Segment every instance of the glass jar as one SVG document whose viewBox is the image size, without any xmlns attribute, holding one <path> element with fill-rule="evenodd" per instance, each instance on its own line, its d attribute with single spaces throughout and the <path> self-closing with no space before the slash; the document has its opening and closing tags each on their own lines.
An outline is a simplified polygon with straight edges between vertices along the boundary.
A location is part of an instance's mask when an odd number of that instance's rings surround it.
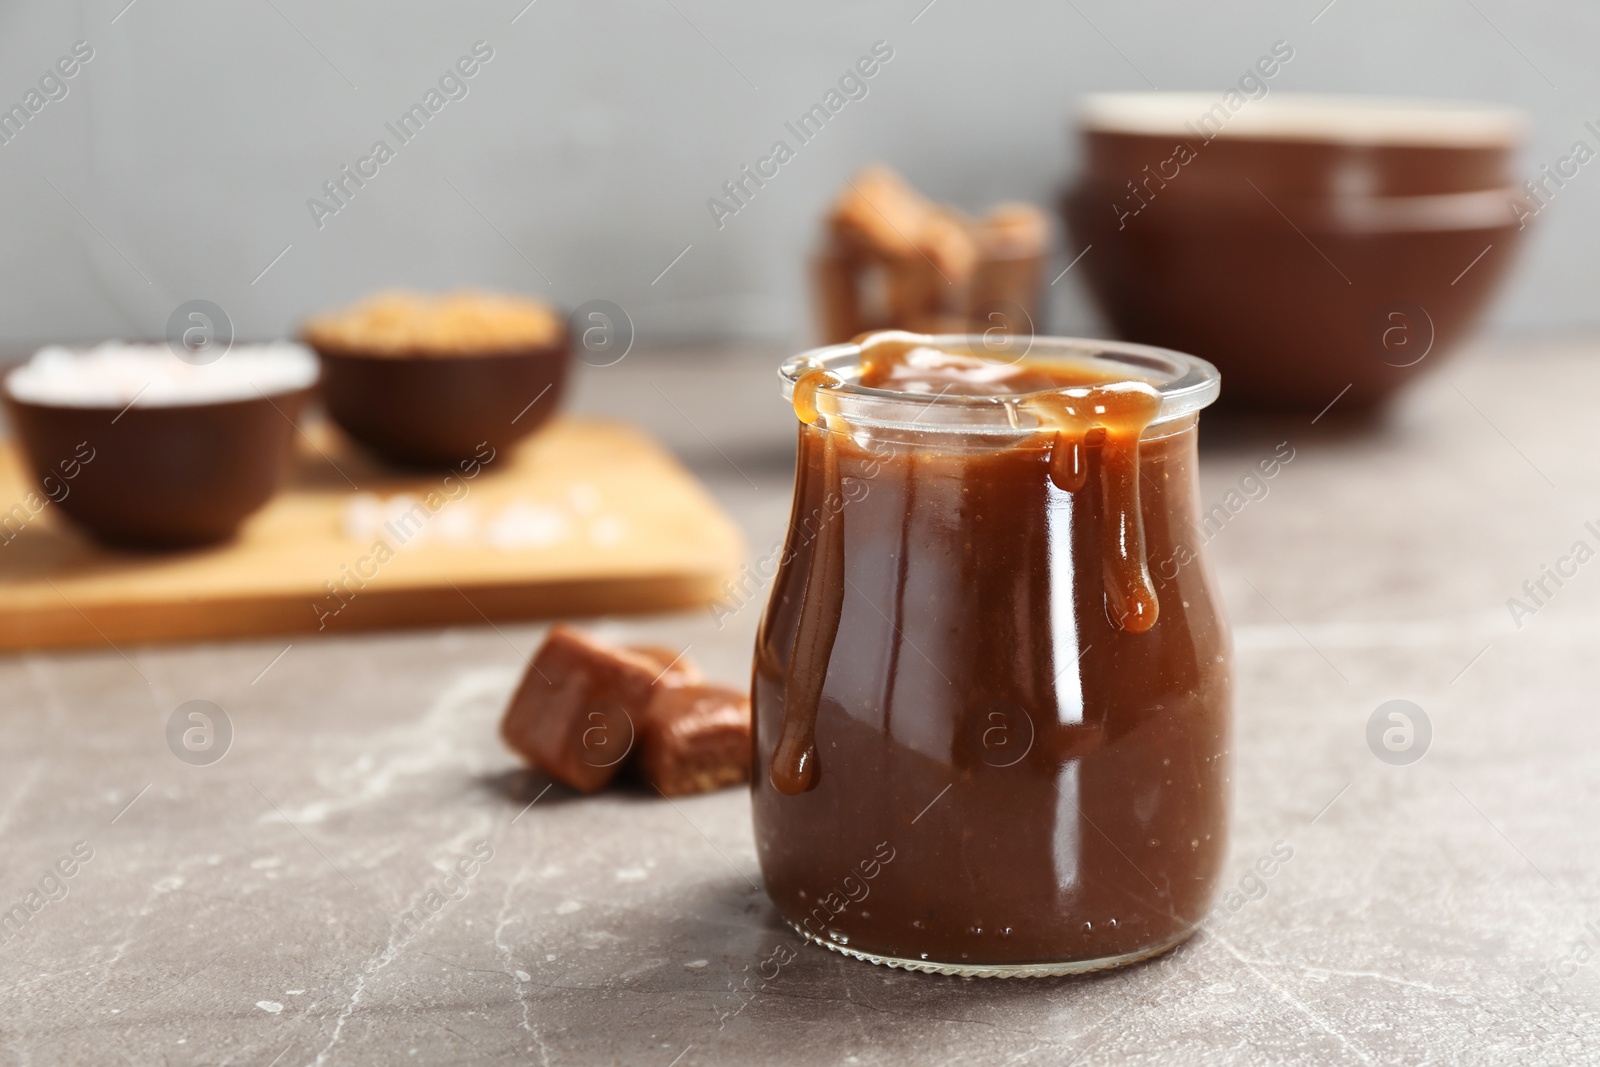
<svg viewBox="0 0 1600 1067">
<path fill-rule="evenodd" d="M 767 890 L 783 918 L 808 940 L 867 961 L 939 973 L 980 976 L 1056 975 L 1103 969 L 1156 955 L 1187 939 L 1209 908 L 1225 855 L 1230 786 L 1230 640 L 1197 537 L 1197 415 L 1219 392 L 1212 365 L 1175 352 L 1116 342 L 1034 338 L 1027 360 L 1076 361 L 1151 396 L 1149 422 L 1119 455 L 1090 410 L 1077 436 L 1060 432 L 1011 397 L 917 393 L 862 385 L 862 346 L 833 345 L 786 360 L 779 377 L 802 417 L 791 527 L 757 639 L 754 670 L 755 760 L 752 787 L 756 839 Z M 923 338 L 941 348 L 981 351 L 982 338 Z M 1142 609 L 1129 580 L 1155 595 Z"/>
</svg>

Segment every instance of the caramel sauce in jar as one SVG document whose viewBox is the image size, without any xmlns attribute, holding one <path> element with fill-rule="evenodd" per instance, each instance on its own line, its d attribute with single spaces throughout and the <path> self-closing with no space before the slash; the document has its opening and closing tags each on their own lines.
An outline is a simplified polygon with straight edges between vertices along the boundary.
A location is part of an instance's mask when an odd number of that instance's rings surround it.
<svg viewBox="0 0 1600 1067">
<path fill-rule="evenodd" d="M 1185 939 L 1208 909 L 1225 853 L 1229 785 L 1230 643 L 1195 536 L 1196 412 L 1216 394 L 1216 372 L 1199 360 L 1135 346 L 1038 338 L 1028 356 L 1003 362 L 988 358 L 977 338 L 928 338 L 893 331 L 789 362 L 800 445 L 790 531 L 757 641 L 754 673 L 756 838 L 768 890 L 784 919 L 817 942 L 879 962 L 966 974 L 1051 974 L 1096 969 L 1155 954 Z"/>
</svg>

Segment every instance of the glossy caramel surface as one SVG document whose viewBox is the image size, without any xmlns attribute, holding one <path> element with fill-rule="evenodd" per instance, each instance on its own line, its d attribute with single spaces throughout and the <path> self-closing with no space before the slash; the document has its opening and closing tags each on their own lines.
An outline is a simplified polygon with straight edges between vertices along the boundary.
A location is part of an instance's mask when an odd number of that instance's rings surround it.
<svg viewBox="0 0 1600 1067">
<path fill-rule="evenodd" d="M 850 432 L 824 374 L 796 388 L 801 453 L 788 543 L 758 639 L 754 683 L 757 772 L 753 786 L 759 850 L 769 891 L 786 918 L 815 936 L 881 955 L 962 965 L 1062 962 L 1119 956 L 1179 940 L 1206 909 L 1224 853 L 1228 787 L 1229 644 L 1202 563 L 1152 573 L 1148 562 L 1175 555 L 1194 513 L 1194 425 L 1140 441 L 1160 397 L 1147 382 L 1073 375 L 1063 364 L 987 368 L 901 345 L 885 359 L 868 344 L 858 381 L 902 391 L 1011 397 L 1039 423 L 1010 437 L 978 441 L 938 434 Z M 835 885 L 848 875 L 864 888 L 858 865 L 883 843 L 895 852 L 859 901 Z"/>
</svg>

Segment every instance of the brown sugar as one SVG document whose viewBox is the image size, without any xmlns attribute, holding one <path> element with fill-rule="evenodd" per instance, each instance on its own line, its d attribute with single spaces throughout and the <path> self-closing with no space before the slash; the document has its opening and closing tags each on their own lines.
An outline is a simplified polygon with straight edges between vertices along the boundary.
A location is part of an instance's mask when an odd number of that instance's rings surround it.
<svg viewBox="0 0 1600 1067">
<path fill-rule="evenodd" d="M 560 342 L 564 327 L 561 317 L 548 306 L 529 298 L 466 290 L 437 295 L 395 290 L 372 295 L 350 307 L 313 318 L 303 328 L 304 339 L 314 347 L 374 356 L 439 356 L 470 355 L 544 347 Z"/>
</svg>

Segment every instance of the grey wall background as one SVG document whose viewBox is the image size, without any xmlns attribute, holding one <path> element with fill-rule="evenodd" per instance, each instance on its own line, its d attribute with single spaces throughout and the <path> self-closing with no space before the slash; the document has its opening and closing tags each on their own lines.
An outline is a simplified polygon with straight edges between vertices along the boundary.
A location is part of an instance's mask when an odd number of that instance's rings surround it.
<svg viewBox="0 0 1600 1067">
<path fill-rule="evenodd" d="M 1077 163 L 1066 120 L 1082 92 L 1113 88 L 1223 88 L 1281 38 L 1297 52 L 1272 89 L 1416 94 L 1500 100 L 1528 108 L 1537 128 L 1523 160 L 1526 174 L 1566 153 L 1588 119 L 1600 119 L 1600 7 L 1491 0 L 1283 0 L 1200 4 L 1166 0 L 901 0 L 764 4 L 723 0 L 670 0 L 339 3 L 313 0 L 6 0 L 0 7 L 0 105 L 10 107 L 80 38 L 94 47 L 94 59 L 0 151 L 4 254 L 0 262 L 0 338 L 9 348 L 51 340 L 160 335 L 175 305 L 199 297 L 224 306 L 243 338 L 284 335 L 305 312 L 384 286 L 485 285 L 540 294 L 567 306 L 602 297 L 627 307 L 646 342 L 718 336 L 802 342 L 810 333 L 804 262 L 819 212 L 843 178 L 866 160 L 887 160 L 932 194 L 970 208 L 1017 196 L 1046 202 Z M 1578 329 L 1597 322 L 1595 238 L 1600 232 L 1600 162 L 1586 167 L 1545 213 L 1494 319 L 1502 329 Z M 770 144 L 880 38 L 895 50 L 865 99 L 850 104 L 719 232 L 705 202 Z M 480 39 L 495 50 L 462 99 L 450 103 L 319 231 L 305 203 L 344 164 L 354 164 L 397 117 Z M 1070 274 L 1056 289 L 1055 330 L 1095 330 L 1096 324 Z"/>
</svg>

